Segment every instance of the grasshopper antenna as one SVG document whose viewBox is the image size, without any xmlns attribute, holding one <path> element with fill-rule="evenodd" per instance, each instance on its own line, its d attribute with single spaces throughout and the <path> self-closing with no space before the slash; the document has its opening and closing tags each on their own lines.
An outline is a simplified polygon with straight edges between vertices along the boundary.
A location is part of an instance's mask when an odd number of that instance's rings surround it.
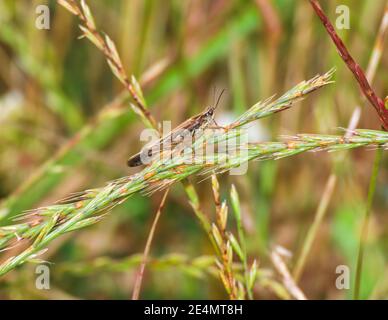
<svg viewBox="0 0 388 320">
<path fill-rule="evenodd" d="M 214 108 L 215 110 L 217 108 L 222 96 L 225 91 L 225 89 L 222 89 L 222 90 L 217 100 L 216 104 Z"/>
<path fill-rule="evenodd" d="M 213 105 L 213 106 L 208 109 L 211 109 L 213 111 L 217 108 L 222 96 L 225 91 L 225 89 L 222 89 L 221 93 L 220 94 L 217 99 L 216 103 L 214 104 Z M 213 93 L 215 94 L 215 92 Z M 215 95 L 213 96 L 215 97 Z"/>
</svg>

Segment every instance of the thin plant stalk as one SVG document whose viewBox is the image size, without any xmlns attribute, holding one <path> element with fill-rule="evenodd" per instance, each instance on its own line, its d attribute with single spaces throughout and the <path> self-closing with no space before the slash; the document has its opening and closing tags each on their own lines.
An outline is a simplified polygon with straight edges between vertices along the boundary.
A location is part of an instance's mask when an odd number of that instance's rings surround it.
<svg viewBox="0 0 388 320">
<path fill-rule="evenodd" d="M 318 207 L 315 215 L 314 220 L 307 234 L 302 247 L 301 253 L 296 263 L 295 268 L 293 272 L 293 276 L 296 283 L 299 281 L 300 277 L 303 272 L 306 261 L 309 254 L 311 250 L 313 242 L 317 233 L 318 229 L 321 224 L 333 193 L 337 179 L 337 175 L 331 175 L 325 187 L 324 192 Z"/>
<path fill-rule="evenodd" d="M 354 299 L 358 301 L 361 285 L 361 281 L 363 264 L 364 254 L 364 244 L 367 240 L 369 222 L 371 213 L 371 209 L 375 192 L 372 193 L 371 188 L 376 188 L 378 172 L 381 164 L 382 154 L 382 150 L 378 149 L 375 154 L 375 158 L 370 181 L 366 208 L 362 225 L 362 229 L 359 241 L 359 247 L 357 259 L 354 294 Z M 385 38 L 388 27 L 388 1 L 386 1 L 384 13 L 375 42 L 373 51 L 367 68 L 366 75 L 367 79 L 372 83 L 379 63 L 380 62 L 383 50 Z"/>
<path fill-rule="evenodd" d="M 350 54 L 348 50 L 339 36 L 336 32 L 335 29 L 330 21 L 323 11 L 320 5 L 318 0 L 309 0 L 312 6 L 332 40 L 336 47 L 341 57 L 347 66 L 353 74 L 359 85 L 362 92 L 370 103 L 375 109 L 381 121 L 383 127 L 388 131 L 388 111 L 385 107 L 384 101 L 377 95 L 371 86 L 364 72 L 360 66 L 356 62 Z"/>
<path fill-rule="evenodd" d="M 243 266 L 244 276 L 245 285 L 248 297 L 251 301 L 253 298 L 252 287 L 249 283 L 250 274 L 248 269 L 247 252 L 245 237 L 244 229 L 243 229 L 241 209 L 239 198 L 237 191 L 234 185 L 232 185 L 231 192 L 232 205 L 234 214 L 236 220 L 237 230 L 239 241 L 240 246 L 242 251 L 241 258 Z"/>
<path fill-rule="evenodd" d="M 375 41 L 374 46 L 368 65 L 366 72 L 366 77 L 371 84 L 372 82 L 378 66 L 380 62 L 383 51 L 385 38 L 387 33 L 388 25 L 388 1 L 386 1 L 384 12 L 380 25 Z"/>
<path fill-rule="evenodd" d="M 168 188 L 164 193 L 164 194 L 160 203 L 152 224 L 147 240 L 144 252 L 142 257 L 142 261 L 138 272 L 136 277 L 135 282 L 134 288 L 132 296 L 132 300 L 138 300 L 139 298 L 142 281 L 144 274 L 145 268 L 148 258 L 152 242 L 156 228 L 158 222 L 162 212 L 165 205 L 165 203 L 169 190 Z"/>
<path fill-rule="evenodd" d="M 367 202 L 364 216 L 362 224 L 357 261 L 355 278 L 354 297 L 355 301 L 359 299 L 361 283 L 361 279 L 365 246 L 365 242 L 367 241 L 368 237 L 368 233 L 369 223 L 373 201 L 376 189 L 378 175 L 383 154 L 383 149 L 379 148 L 376 153 L 369 185 Z"/>
</svg>

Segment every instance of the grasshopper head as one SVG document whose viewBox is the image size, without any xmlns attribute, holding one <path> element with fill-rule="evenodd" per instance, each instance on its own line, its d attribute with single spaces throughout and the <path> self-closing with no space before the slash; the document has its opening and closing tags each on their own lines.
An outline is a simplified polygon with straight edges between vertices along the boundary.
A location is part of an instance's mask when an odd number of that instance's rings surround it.
<svg viewBox="0 0 388 320">
<path fill-rule="evenodd" d="M 217 108 L 221 98 L 225 90 L 226 89 L 223 89 L 217 99 L 217 101 L 215 105 L 211 106 L 208 107 L 206 113 L 205 111 L 205 116 L 207 116 L 212 117 L 214 114 L 215 109 Z"/>
</svg>

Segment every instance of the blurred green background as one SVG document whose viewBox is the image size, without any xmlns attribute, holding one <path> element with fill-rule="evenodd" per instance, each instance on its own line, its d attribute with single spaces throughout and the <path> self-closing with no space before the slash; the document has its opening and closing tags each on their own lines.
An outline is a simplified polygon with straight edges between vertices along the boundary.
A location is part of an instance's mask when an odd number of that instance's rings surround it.
<svg viewBox="0 0 388 320">
<path fill-rule="evenodd" d="M 170 120 L 176 125 L 213 103 L 213 89 L 225 88 L 226 92 L 217 111 L 218 118 L 236 116 L 258 101 L 284 92 L 299 82 L 336 66 L 335 83 L 318 91 L 293 108 L 257 123 L 253 128 L 255 141 L 276 140 L 282 135 L 301 133 L 340 134 L 339 127 L 346 127 L 355 107 L 364 105 L 357 84 L 340 58 L 308 1 L 169 0 L 97 0 L 88 1 L 99 29 L 107 33 L 115 42 L 128 73 L 135 75 L 142 85 L 150 109 L 158 120 Z M 1 0 L 0 5 L 0 198 L 0 225 L 9 224 L 13 216 L 24 210 L 52 203 L 70 193 L 103 185 L 107 181 L 136 172 L 140 169 L 126 167 L 127 157 L 142 148 L 138 137 L 144 125 L 129 107 L 128 98 L 108 67 L 102 54 L 87 41 L 76 39 L 80 34 L 76 19 L 53 1 Z M 338 153 L 308 153 L 277 161 L 249 163 L 249 172 L 243 176 L 220 176 L 222 198 L 227 198 L 232 182 L 237 186 L 242 204 L 249 256 L 258 260 L 263 272 L 275 272 L 267 254 L 273 244 L 281 245 L 294 253 L 289 263 L 291 269 L 299 254 L 323 193 L 328 176 L 335 172 L 338 180 L 323 220 L 320 224 L 299 285 L 309 299 L 351 299 L 360 232 L 374 154 L 370 149 Z M 36 290 L 35 285 L 35 265 L 25 265 L 0 279 L 0 299 L 130 298 L 137 268 L 161 194 L 150 196 L 135 196 L 116 208 L 98 225 L 58 238 L 43 258 L 51 262 L 51 290 Z M 221 283 L 212 273 L 212 247 L 194 215 L 181 185 L 177 184 L 170 193 L 155 236 L 141 294 L 141 298 L 197 298 L 204 299 L 227 298 Z M 366 249 L 361 288 L 361 298 L 388 298 L 387 252 L 388 220 L 385 212 L 388 205 L 387 158 L 384 154 L 379 176 Z M 381 0 L 321 1 L 330 19 L 336 21 L 336 6 L 344 4 L 350 8 L 350 30 L 338 30 L 353 55 L 363 68 L 367 66 L 384 11 L 385 1 Z M 373 86 L 382 97 L 388 91 L 388 55 L 383 53 Z M 337 265 L 349 265 L 352 282 L 350 290 L 338 290 L 335 285 Z M 210 182 L 206 181 L 197 185 L 202 206 L 211 217 L 214 213 Z M 35 27 L 36 6 L 46 3 L 50 9 L 50 30 L 40 30 Z M 372 107 L 366 104 L 361 116 L 359 128 L 381 129 Z M 255 298 L 277 298 L 272 289 L 259 281 L 255 289 Z M 0 254 L 1 262 L 15 254 L 16 250 Z"/>
</svg>

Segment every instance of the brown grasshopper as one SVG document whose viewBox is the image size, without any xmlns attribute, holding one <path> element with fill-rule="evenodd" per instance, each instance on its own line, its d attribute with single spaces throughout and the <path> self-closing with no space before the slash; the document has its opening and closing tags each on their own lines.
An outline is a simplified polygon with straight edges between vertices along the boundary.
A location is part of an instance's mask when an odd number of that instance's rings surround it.
<svg viewBox="0 0 388 320">
<path fill-rule="evenodd" d="M 214 119 L 214 112 L 217 107 L 224 90 L 223 89 L 217 100 L 216 104 L 207 108 L 201 113 L 188 119 L 175 128 L 169 133 L 151 145 L 145 147 L 138 153 L 129 158 L 127 162 L 129 167 L 135 167 L 144 164 L 142 160 L 151 158 L 162 151 L 167 150 L 174 150 L 178 145 L 184 141 L 187 136 L 191 135 L 192 138 L 199 129 L 203 130 L 209 127 L 209 124 L 213 122 L 216 124 L 217 128 L 223 128 L 218 126 Z"/>
</svg>

